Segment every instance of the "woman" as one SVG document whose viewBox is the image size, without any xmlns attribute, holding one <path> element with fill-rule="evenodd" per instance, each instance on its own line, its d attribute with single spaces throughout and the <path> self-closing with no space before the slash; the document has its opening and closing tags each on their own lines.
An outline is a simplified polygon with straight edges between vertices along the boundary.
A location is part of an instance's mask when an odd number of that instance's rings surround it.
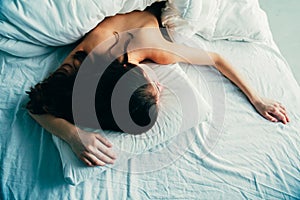
<svg viewBox="0 0 300 200">
<path fill-rule="evenodd" d="M 63 62 L 62 66 L 55 72 L 53 76 L 47 79 L 45 84 L 51 82 L 56 83 L 62 80 L 71 79 L 70 83 L 74 82 L 76 74 L 72 72 L 77 70 L 87 55 L 99 44 L 107 41 L 107 38 L 114 37 L 116 42 L 107 42 L 107 46 L 96 52 L 100 55 L 114 54 L 116 58 L 110 66 L 119 66 L 118 69 L 125 69 L 138 68 L 137 65 L 147 59 L 159 64 L 169 64 L 179 62 L 187 62 L 200 65 L 212 65 L 216 68 L 242 90 L 252 104 L 261 115 L 272 122 L 276 122 L 280 121 L 285 124 L 289 121 L 285 108 L 280 104 L 274 101 L 261 98 L 248 84 L 242 76 L 225 60 L 218 54 L 211 52 L 201 52 L 199 50 L 169 42 L 162 35 L 159 29 L 159 13 L 153 12 L 153 10 L 160 9 L 163 4 L 155 4 L 144 11 L 135 11 L 130 13 L 108 17 L 92 30 L 66 58 Z M 36 106 L 34 101 L 38 102 L 40 97 L 38 91 L 43 87 L 39 84 L 29 92 L 31 100 L 28 105 L 32 117 L 48 131 L 64 140 L 69 144 L 76 155 L 85 163 L 90 166 L 110 164 L 114 162 L 115 156 L 111 149 L 111 145 L 106 139 L 95 133 L 88 133 L 76 127 L 71 123 L 73 119 L 69 116 L 60 113 L 58 108 L 65 109 L 65 106 L 56 106 L 56 110 L 46 105 L 42 105 Z M 158 83 L 151 81 L 145 72 L 140 68 L 137 77 L 145 79 L 148 84 L 140 91 L 144 95 L 138 95 L 136 100 L 137 104 L 132 104 L 139 106 L 141 102 L 151 102 L 146 106 L 143 105 L 140 113 L 147 113 L 151 106 L 155 105 L 159 98 L 159 93 L 161 89 Z M 112 121 L 107 123 L 111 127 L 118 129 Z M 104 94 L 98 96 L 99 101 L 108 96 Z M 101 108 L 108 107 L 103 105 L 99 107 L 100 112 L 107 112 Z M 146 118 L 138 114 L 134 117 L 137 119 Z M 120 38 L 119 33 L 127 33 L 124 37 Z M 109 77 L 106 83 L 107 88 L 111 80 Z M 65 113 L 70 113 L 71 107 L 69 107 Z M 135 34 L 130 30 L 139 29 Z M 139 48 L 139 47 L 151 46 L 151 48 Z M 106 87 L 96 91 L 106 90 Z M 140 122 L 147 124 L 147 120 Z M 104 101 L 110 102 L 110 98 Z M 101 117 L 98 118 L 101 124 Z M 123 54 L 119 52 L 124 50 Z M 120 76 L 114 82 L 119 80 Z M 111 96 L 111 89 L 109 93 Z"/>
</svg>

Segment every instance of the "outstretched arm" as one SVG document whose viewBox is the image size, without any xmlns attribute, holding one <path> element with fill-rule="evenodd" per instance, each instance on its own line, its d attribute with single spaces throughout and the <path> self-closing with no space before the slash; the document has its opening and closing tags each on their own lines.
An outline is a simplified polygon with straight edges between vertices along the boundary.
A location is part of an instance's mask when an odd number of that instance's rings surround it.
<svg viewBox="0 0 300 200">
<path fill-rule="evenodd" d="M 73 151 L 77 156 L 80 159 L 89 166 L 102 166 L 106 164 L 113 164 L 114 160 L 115 160 L 115 156 L 111 149 L 112 145 L 111 143 L 100 135 L 96 133 L 89 133 L 82 130 L 65 120 L 64 119 L 55 117 L 49 114 L 36 115 L 29 112 L 33 119 L 34 119 L 43 127 L 48 131 L 53 134 L 67 142 L 71 147 Z"/>
<path fill-rule="evenodd" d="M 241 74 L 227 61 L 219 55 L 214 53 L 209 53 L 215 64 L 214 65 L 219 71 L 236 85 L 240 88 L 247 97 L 252 104 L 261 115 L 267 119 L 273 122 L 277 122 L 280 121 L 285 124 L 290 121 L 287 115 L 285 107 L 278 102 L 260 97 L 253 88 L 251 88 L 247 81 L 245 77 Z"/>
<path fill-rule="evenodd" d="M 226 77 L 242 90 L 243 93 L 247 96 L 249 100 L 256 109 L 262 116 L 271 121 L 274 122 L 282 121 L 285 125 L 289 120 L 286 111 L 285 107 L 278 102 L 260 97 L 254 89 L 247 82 L 245 77 L 241 74 L 227 61 L 223 57 L 216 53 L 210 52 L 206 52 L 200 49 L 190 47 L 168 42 L 164 42 L 164 45 L 159 46 L 159 48 L 153 51 L 150 55 L 150 59 L 157 63 L 162 64 L 169 64 L 179 62 L 183 62 L 192 64 L 203 65 L 209 65 L 213 66 L 217 69 Z"/>
</svg>

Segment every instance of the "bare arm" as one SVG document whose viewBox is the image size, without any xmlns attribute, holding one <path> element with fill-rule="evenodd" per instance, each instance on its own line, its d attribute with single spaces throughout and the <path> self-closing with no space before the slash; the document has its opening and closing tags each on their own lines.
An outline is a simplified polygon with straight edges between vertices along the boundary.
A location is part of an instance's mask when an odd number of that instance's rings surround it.
<svg viewBox="0 0 300 200">
<path fill-rule="evenodd" d="M 152 52 L 150 59 L 157 63 L 162 64 L 169 64 L 178 62 L 182 62 L 200 65 L 209 65 L 213 66 L 217 69 L 226 77 L 230 80 L 238 87 L 239 87 L 259 113 L 264 117 L 269 120 L 273 122 L 282 121 L 285 125 L 289 120 L 286 111 L 285 107 L 278 102 L 260 97 L 254 89 L 249 85 L 244 76 L 227 61 L 223 58 L 219 54 L 211 52 L 206 52 L 200 49 L 194 48 L 189 47 L 169 42 L 165 42 L 162 46 Z"/>
<path fill-rule="evenodd" d="M 210 53 L 210 54 L 213 59 L 215 63 L 214 66 L 225 76 L 230 80 L 243 91 L 243 93 L 247 96 L 249 100 L 256 109 L 262 116 L 271 121 L 274 122 L 283 121 L 281 122 L 285 124 L 290 121 L 287 115 L 285 107 L 279 103 L 275 101 L 267 99 L 260 97 L 254 89 L 250 86 L 246 80 L 246 78 L 241 74 L 227 61 L 219 55 L 214 53 Z"/>
<path fill-rule="evenodd" d="M 112 164 L 114 161 L 115 157 L 114 153 L 110 149 L 112 146 L 110 142 L 96 133 L 89 133 L 82 130 L 65 120 L 61 118 L 58 118 L 48 114 L 38 115 L 33 114 L 29 112 L 33 119 L 34 119 L 43 127 L 48 131 L 53 134 L 67 142 L 71 147 L 73 151 L 77 156 L 80 159 L 85 163 L 90 166 L 98 166 L 96 165 L 102 166 L 107 163 Z"/>
</svg>

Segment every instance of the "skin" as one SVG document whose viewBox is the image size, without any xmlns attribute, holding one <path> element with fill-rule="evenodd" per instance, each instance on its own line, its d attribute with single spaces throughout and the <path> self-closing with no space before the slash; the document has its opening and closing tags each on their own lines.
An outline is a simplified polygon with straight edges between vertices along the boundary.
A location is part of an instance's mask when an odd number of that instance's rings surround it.
<svg viewBox="0 0 300 200">
<path fill-rule="evenodd" d="M 132 40 L 128 46 L 128 61 L 134 64 L 138 64 L 146 60 L 150 60 L 159 64 L 168 64 L 182 62 L 201 65 L 208 65 L 213 66 L 242 90 L 256 110 L 266 119 L 273 122 L 281 122 L 285 124 L 289 122 L 289 119 L 285 107 L 278 102 L 260 97 L 252 87 L 247 83 L 245 78 L 219 54 L 212 52 L 205 52 L 200 50 L 170 42 L 164 39 L 160 32 L 158 23 L 155 17 L 147 11 L 135 11 L 127 14 L 122 14 L 107 18 L 91 31 L 84 39 L 66 58 L 63 62 L 63 64 L 67 63 L 72 65 L 79 66 L 79 61 L 73 59 L 73 55 L 77 51 L 83 50 L 89 53 L 101 42 L 106 42 L 107 38 L 114 36 L 114 32 L 120 33 L 138 28 L 142 28 L 139 34 L 135 34 L 134 40 Z M 85 132 L 67 121 L 48 114 L 40 115 L 36 115 L 29 113 L 38 123 L 48 131 L 66 141 L 70 146 L 79 159 L 89 166 L 102 166 L 106 164 L 113 164 L 116 158 L 116 156 L 111 148 L 112 144 L 98 133 Z M 112 44 L 108 42 L 107 49 L 103 48 L 96 53 L 105 54 Z M 160 92 L 162 88 L 158 83 L 153 83 L 153 87 L 156 92 Z M 118 45 L 115 49 L 122 49 L 124 45 L 121 39 Z M 152 47 L 145 49 L 138 48 L 146 46 Z M 118 59 L 122 60 L 124 58 L 120 57 Z"/>
</svg>

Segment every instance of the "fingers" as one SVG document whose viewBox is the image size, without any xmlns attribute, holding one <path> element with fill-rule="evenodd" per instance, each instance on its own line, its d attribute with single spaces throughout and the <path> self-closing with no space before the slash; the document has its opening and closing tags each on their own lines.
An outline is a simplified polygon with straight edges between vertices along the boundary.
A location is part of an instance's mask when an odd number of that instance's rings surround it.
<svg viewBox="0 0 300 200">
<path fill-rule="evenodd" d="M 266 119 L 270 120 L 269 121 L 275 122 L 279 121 L 274 117 L 270 115 L 270 114 L 266 112 L 265 115 Z"/>
<path fill-rule="evenodd" d="M 116 158 L 116 157 L 112 149 L 112 145 L 109 141 L 98 134 L 96 133 L 90 133 L 82 132 L 80 140 L 81 144 L 77 146 L 75 148 L 75 152 L 79 152 L 77 154 L 80 159 L 89 166 L 103 166 L 106 164 L 113 164 Z M 76 148 L 81 145 L 82 145 L 83 148 L 76 149 Z"/>
<path fill-rule="evenodd" d="M 116 158 L 116 156 L 112 150 L 112 149 L 104 147 L 98 147 L 97 150 L 102 153 L 105 157 L 109 158 L 109 162 L 107 162 L 112 164 L 113 162 Z"/>
<path fill-rule="evenodd" d="M 113 164 L 115 160 L 114 155 L 111 149 L 108 149 L 107 147 L 100 143 L 95 146 L 90 146 L 83 152 L 83 156 L 87 158 L 93 165 L 99 166 L 103 166 L 106 164 Z"/>
<path fill-rule="evenodd" d="M 109 150 L 107 151 L 105 150 L 106 153 L 105 154 L 103 149 L 97 149 L 97 153 L 96 151 L 94 154 L 97 158 L 98 159 L 103 162 L 109 164 L 114 164 L 114 162 L 115 158 L 110 157 L 110 154 L 113 154 L 109 152 Z"/>
<path fill-rule="evenodd" d="M 95 135 L 98 140 L 102 143 L 106 145 L 108 147 L 112 147 L 112 144 L 105 138 L 98 134 Z"/>
<path fill-rule="evenodd" d="M 282 104 L 275 102 L 272 106 L 266 114 L 266 118 L 271 121 L 274 122 L 276 122 L 280 121 L 284 124 L 287 124 L 289 121 L 289 119 L 287 115 L 285 107 L 281 105 Z"/>
<path fill-rule="evenodd" d="M 95 153 L 90 153 L 85 151 L 80 157 L 80 158 L 83 162 L 89 166 L 105 166 L 107 164 L 113 164 L 114 162 L 114 160 L 104 155 L 101 155 L 101 153 L 93 154 Z"/>
<path fill-rule="evenodd" d="M 285 107 L 279 103 L 279 107 L 285 111 L 286 111 Z"/>
<path fill-rule="evenodd" d="M 104 154 L 112 159 L 116 159 L 116 155 L 114 153 L 110 148 L 112 147 L 112 144 L 105 138 L 99 135 L 96 135 L 96 138 L 101 142 L 100 145 L 98 146 L 98 150 Z M 105 146 L 101 145 L 102 144 L 106 145 Z"/>
<path fill-rule="evenodd" d="M 279 117 L 279 121 L 280 120 L 285 124 L 289 122 L 289 119 L 287 115 L 285 107 L 280 103 L 276 102 L 278 103 L 275 103 L 276 111 L 274 114 Z"/>
<path fill-rule="evenodd" d="M 286 118 L 284 114 L 278 110 L 275 110 L 272 114 L 279 120 L 283 122 L 285 125 L 287 122 Z"/>
<path fill-rule="evenodd" d="M 286 122 L 289 122 L 289 119 L 285 109 L 283 106 L 280 106 L 279 110 L 284 116 Z"/>
<path fill-rule="evenodd" d="M 95 165 L 91 164 L 93 163 L 91 162 L 86 158 L 84 157 L 80 157 L 81 160 L 87 165 L 91 167 Z"/>
<path fill-rule="evenodd" d="M 81 158 L 81 160 L 85 162 L 88 166 L 104 166 L 106 163 L 100 160 L 94 155 L 92 153 L 84 152 Z"/>
</svg>

